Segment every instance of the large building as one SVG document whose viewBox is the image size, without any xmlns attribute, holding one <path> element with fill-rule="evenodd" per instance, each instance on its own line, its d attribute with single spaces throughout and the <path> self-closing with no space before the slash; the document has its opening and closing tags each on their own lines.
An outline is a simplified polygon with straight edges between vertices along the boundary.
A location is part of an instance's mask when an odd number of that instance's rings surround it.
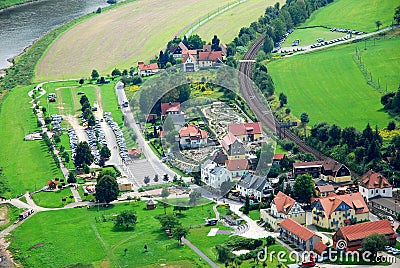
<svg viewBox="0 0 400 268">
<path fill-rule="evenodd" d="M 296 201 L 291 197 L 279 191 L 278 193 L 271 203 L 271 207 L 267 209 L 260 209 L 260 217 L 266 222 L 275 230 L 279 228 L 279 225 L 284 219 L 289 218 L 297 222 L 302 225 L 306 223 L 306 213 Z"/>
<path fill-rule="evenodd" d="M 332 194 L 327 197 L 321 198 L 316 199 L 312 204 L 312 224 L 323 228 L 336 230 L 341 227 L 360 222 L 369 220 L 369 211 L 368 207 L 360 193 L 351 193 L 353 194 L 338 195 Z"/>
<path fill-rule="evenodd" d="M 241 196 L 244 197 L 247 195 L 253 199 L 253 200 L 262 201 L 264 200 L 264 198 L 268 197 L 272 194 L 273 190 L 273 189 L 268 181 L 266 177 L 261 177 L 248 173 L 243 179 L 238 182 L 236 187 L 239 191 Z"/>
<path fill-rule="evenodd" d="M 201 166 L 201 181 L 210 186 L 213 188 L 218 189 L 220 188 L 223 182 L 232 180 L 232 178 L 231 174 L 225 167 L 221 166 L 209 159 L 208 158 Z"/>
<path fill-rule="evenodd" d="M 320 178 L 325 181 L 331 181 L 335 183 L 342 183 L 351 182 L 350 170 L 344 165 L 336 161 L 332 160 L 327 160 L 322 163 Z"/>
<path fill-rule="evenodd" d="M 166 115 L 180 114 L 181 112 L 180 107 L 180 103 L 178 102 L 169 102 L 167 103 L 161 103 L 161 114 L 163 119 Z"/>
<path fill-rule="evenodd" d="M 372 198 L 379 197 L 387 197 L 391 198 L 392 196 L 392 186 L 389 182 L 382 174 L 374 172 L 370 170 L 363 176 L 359 183 L 359 191 L 363 196 L 366 200 L 368 203 Z"/>
<path fill-rule="evenodd" d="M 252 123 L 234 124 L 229 125 L 229 132 L 233 134 L 236 138 L 243 142 L 247 142 L 260 141 L 263 139 L 262 127 L 260 122 L 250 122 Z"/>
<path fill-rule="evenodd" d="M 158 71 L 159 73 L 159 67 L 157 63 L 146 64 L 143 62 L 138 62 L 138 74 L 141 76 L 148 76 L 156 74 Z"/>
<path fill-rule="evenodd" d="M 202 147 L 207 145 L 207 142 L 208 136 L 207 132 L 192 124 L 189 125 L 185 127 L 182 127 L 179 131 L 179 138 L 180 146 L 185 149 L 192 148 L 197 148 Z"/>
<path fill-rule="evenodd" d="M 237 138 L 231 133 L 230 132 L 222 139 L 221 144 L 223 148 L 228 156 L 228 159 L 232 160 L 233 159 L 244 159 L 246 155 L 246 151 L 243 145 L 242 141 Z"/>
<path fill-rule="evenodd" d="M 338 241 L 342 240 L 346 241 L 346 248 L 343 248 L 347 251 L 355 251 L 361 248 L 362 246 L 363 239 L 373 234 L 380 234 L 385 235 L 388 241 L 390 246 L 394 246 L 396 243 L 396 239 L 397 235 L 391 226 L 390 221 L 386 219 L 378 221 L 361 223 L 349 226 L 342 227 L 334 234 L 333 239 L 333 243 L 335 247 Z"/>
<path fill-rule="evenodd" d="M 279 234 L 280 232 L 280 237 L 290 242 L 300 249 L 304 251 L 313 251 L 315 246 L 323 239 L 312 231 L 293 220 L 289 218 L 287 218 L 280 223 Z"/>
<path fill-rule="evenodd" d="M 227 160 L 226 163 L 226 167 L 231 173 L 233 178 L 236 178 L 245 176 L 248 172 L 249 168 L 248 161 L 247 159 L 235 159 L 231 160 Z"/>
</svg>

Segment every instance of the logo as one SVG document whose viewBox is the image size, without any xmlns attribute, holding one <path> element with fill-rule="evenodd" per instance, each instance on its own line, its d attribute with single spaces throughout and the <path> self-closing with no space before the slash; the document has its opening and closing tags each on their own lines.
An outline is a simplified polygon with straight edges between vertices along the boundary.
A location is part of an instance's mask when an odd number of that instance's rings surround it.
<svg viewBox="0 0 400 268">
<path fill-rule="evenodd" d="M 336 243 L 336 249 L 341 250 L 343 250 L 347 248 L 347 242 L 345 240 L 341 239 Z"/>
</svg>

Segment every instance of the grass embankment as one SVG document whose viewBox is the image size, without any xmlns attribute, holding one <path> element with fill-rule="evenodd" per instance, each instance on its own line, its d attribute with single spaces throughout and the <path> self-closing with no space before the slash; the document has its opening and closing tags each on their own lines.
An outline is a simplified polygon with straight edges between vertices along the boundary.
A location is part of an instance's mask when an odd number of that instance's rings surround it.
<svg viewBox="0 0 400 268">
<path fill-rule="evenodd" d="M 29 104 L 30 99 L 27 93 L 34 86 L 20 87 L 15 89 L 4 99 L 0 109 L 0 150 L 4 156 L 0 158 L 0 165 L 7 180 L 11 191 L 14 195 L 18 195 L 28 191 L 33 191 L 36 185 L 37 188 L 44 186 L 47 181 L 55 177 L 62 177 L 61 171 L 56 167 L 52 158 L 51 154 L 47 152 L 47 147 L 43 141 L 24 141 L 24 136 L 29 133 L 38 130 L 35 117 Z"/>
<path fill-rule="evenodd" d="M 34 201 L 38 206 L 52 208 L 60 208 L 70 203 L 71 203 L 75 202 L 70 188 L 63 188 L 65 189 L 48 192 L 43 191 L 32 195 L 32 197 Z M 65 199 L 65 201 L 61 200 Z"/>
<path fill-rule="evenodd" d="M 168 41 L 183 30 L 187 25 L 200 19 L 209 12 L 227 4 L 229 0 L 216 1 L 210 0 L 197 1 L 193 0 L 185 1 L 173 0 L 163 1 L 161 5 L 158 0 L 132 2 L 108 12 L 104 12 L 91 18 L 80 24 L 67 31 L 51 45 L 37 66 L 36 73 L 36 80 L 46 80 L 64 78 L 74 78 L 84 75 L 89 75 L 92 69 L 97 69 L 101 75 L 109 74 L 116 66 L 121 69 L 128 68 L 132 66 L 136 67 L 137 61 L 146 61 L 158 54 Z M 125 29 L 134 29 L 129 31 Z"/>
<path fill-rule="evenodd" d="M 24 210 L 9 204 L 1 204 L 0 207 L 0 231 L 4 230 L 5 229 L 11 225 L 17 220 L 19 219 L 19 214 Z"/>
<path fill-rule="evenodd" d="M 119 267 L 130 266 L 134 263 L 136 267 L 153 267 L 165 264 L 169 267 L 203 267 L 208 266 L 187 246 L 180 247 L 175 239 L 171 239 L 160 229 L 160 225 L 155 216 L 165 213 L 162 207 L 149 211 L 145 210 L 144 202 L 138 203 L 132 202 L 122 204 L 109 208 L 100 208 L 99 213 L 96 207 L 65 210 L 38 213 L 39 216 L 34 215 L 12 233 L 12 242 L 10 248 L 16 260 L 28 267 L 40 267 L 47 266 L 62 267 L 75 264 L 100 266 Z M 221 235 L 208 239 L 206 235 L 211 227 L 205 227 L 203 218 L 207 217 L 212 205 L 192 208 L 185 212 L 179 217 L 184 226 L 196 226 L 188 237 L 195 245 L 199 244 L 198 236 L 205 240 L 217 239 L 222 242 L 230 237 L 226 235 Z M 95 217 L 108 218 L 122 210 L 135 209 L 138 219 L 137 224 L 134 230 L 114 230 L 112 221 L 103 222 L 103 220 L 96 222 Z M 70 256 L 67 258 L 56 258 L 48 252 L 58 252 L 58 256 Z M 144 252 L 143 246 L 148 245 L 148 252 Z M 166 210 L 172 213 L 172 206 Z M 29 235 L 29 240 L 23 239 Z M 126 256 L 123 249 L 127 249 Z M 215 243 L 210 243 L 213 248 Z"/>
<path fill-rule="evenodd" d="M 210 42 L 214 35 L 217 35 L 220 40 L 224 43 L 228 43 L 234 39 L 239 31 L 243 27 L 247 27 L 260 16 L 264 14 L 266 8 L 273 5 L 278 1 L 281 5 L 286 2 L 283 0 L 249 0 L 241 3 L 233 8 L 228 10 L 223 13 L 218 15 L 202 25 L 193 32 L 193 34 L 197 34 L 202 37 L 202 39 L 207 41 L 205 42 Z"/>
<path fill-rule="evenodd" d="M 309 126 L 324 121 L 343 127 L 352 126 L 362 130 L 368 122 L 372 125 L 377 125 L 381 128 L 385 127 L 391 118 L 384 110 L 380 102 L 381 93 L 369 85 L 353 58 L 357 46 L 363 50 L 364 42 L 336 47 L 319 52 L 295 56 L 272 62 L 267 66 L 275 84 L 277 94 L 284 92 L 288 98 L 288 106 L 294 115 L 299 117 L 302 112 L 308 112 L 310 120 Z M 367 51 L 361 53 L 363 61 L 367 62 L 366 66 L 372 70 L 372 75 L 376 77 L 382 77 L 381 83 L 394 84 L 398 83 L 398 54 L 391 54 L 399 50 L 398 46 L 400 38 L 390 40 L 379 40 L 375 41 L 371 40 L 367 42 Z M 378 51 L 381 55 L 387 58 L 379 58 Z M 379 69 L 373 65 L 380 65 Z M 372 64 L 374 60 L 378 62 Z"/>
<path fill-rule="evenodd" d="M 39 1 L 37 0 L 0 0 L 0 10 L 3 9 L 17 5 L 18 5 L 30 2 Z"/>
<path fill-rule="evenodd" d="M 357 30 L 367 32 L 371 32 L 377 30 L 376 23 L 379 19 L 382 23 L 381 29 L 391 25 L 395 8 L 400 4 L 396 1 L 390 0 L 382 0 L 378 1 L 374 0 L 351 1 L 345 0 L 335 0 L 334 2 L 319 10 L 313 13 L 311 16 L 302 26 L 323 26 Z"/>
</svg>

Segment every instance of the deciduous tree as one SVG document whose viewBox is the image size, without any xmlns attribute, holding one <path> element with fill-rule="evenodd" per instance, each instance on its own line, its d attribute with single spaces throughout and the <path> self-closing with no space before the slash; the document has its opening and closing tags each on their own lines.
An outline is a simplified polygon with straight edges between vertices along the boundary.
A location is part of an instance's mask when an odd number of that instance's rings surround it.
<svg viewBox="0 0 400 268">
<path fill-rule="evenodd" d="M 119 191 L 118 186 L 116 179 L 108 175 L 105 175 L 98 180 L 96 186 L 95 185 L 96 191 L 96 200 L 100 202 L 110 203 L 112 201 L 117 199 Z"/>
<path fill-rule="evenodd" d="M 137 218 L 135 211 L 131 210 L 124 210 L 117 216 L 115 222 L 115 226 L 118 227 L 125 226 L 126 229 L 130 228 L 129 227 L 129 226 L 133 226 L 133 228 L 136 224 Z"/>
</svg>

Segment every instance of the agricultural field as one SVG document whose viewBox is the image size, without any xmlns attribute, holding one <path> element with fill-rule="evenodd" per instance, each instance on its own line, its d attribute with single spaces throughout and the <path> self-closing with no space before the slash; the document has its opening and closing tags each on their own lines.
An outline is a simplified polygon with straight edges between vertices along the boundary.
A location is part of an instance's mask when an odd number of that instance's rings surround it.
<svg viewBox="0 0 400 268">
<path fill-rule="evenodd" d="M 18 195 L 25 193 L 26 190 L 33 191 L 35 188 L 35 183 L 37 187 L 44 186 L 48 180 L 57 177 L 62 177 L 61 171 L 56 167 L 50 153 L 47 153 L 47 147 L 43 141 L 23 141 L 25 135 L 34 131 L 38 130 L 35 117 L 29 104 L 30 99 L 27 94 L 34 86 L 17 87 L 3 100 L 0 110 L 0 150 L 2 153 L 0 160 L 0 165 L 7 180 L 13 194 Z"/>
<path fill-rule="evenodd" d="M 260 16 L 264 14 L 266 7 L 271 6 L 278 2 L 282 5 L 286 2 L 283 0 L 248 0 L 219 15 L 208 22 L 202 25 L 194 31 L 194 34 L 197 34 L 202 37 L 202 39 L 210 43 L 215 33 L 223 43 L 228 43 L 232 41 L 237 35 L 242 27 L 248 27 L 252 22 L 257 20 Z"/>
<path fill-rule="evenodd" d="M 209 0 L 198 1 L 192 0 L 183 2 L 178 0 L 169 0 L 161 2 L 157 0 L 136 1 L 97 15 L 77 25 L 59 37 L 47 51 L 36 67 L 36 81 L 43 81 L 53 79 L 77 78 L 85 75 L 89 76 L 92 69 L 97 69 L 101 75 L 109 74 L 116 66 L 121 69 L 136 66 L 138 61 L 146 61 L 155 56 L 165 46 L 166 42 L 182 32 L 194 22 L 205 16 L 208 12 L 212 12 L 228 4 L 228 0 L 215 1 Z M 169 6 L 174 8 L 165 8 Z"/>
<path fill-rule="evenodd" d="M 392 0 L 382 0 L 378 1 L 374 0 L 356 0 L 352 1 L 344 0 L 335 0 L 334 2 L 312 14 L 311 17 L 301 26 L 324 26 L 357 30 L 367 32 L 371 32 L 377 30 L 376 21 L 380 20 L 382 24 L 381 28 L 390 26 L 393 21 L 393 16 L 395 8 L 399 5 L 398 1 Z"/>
<path fill-rule="evenodd" d="M 206 267 L 205 261 L 199 260 L 199 256 L 187 246 L 179 247 L 177 239 L 171 239 L 160 229 L 160 225 L 155 216 L 165 213 L 161 207 L 154 210 L 145 210 L 145 203 L 131 202 L 105 208 L 100 207 L 98 212 L 97 207 L 75 209 L 43 212 L 35 214 L 22 225 L 12 233 L 10 248 L 16 260 L 21 262 L 28 267 L 42 267 L 46 266 L 63 267 L 69 265 L 93 265 L 97 267 L 123 267 L 134 263 L 136 267 L 152 267 L 165 264 L 169 267 Z M 203 239 L 210 239 L 211 246 L 215 248 L 215 238 L 222 243 L 228 239 L 229 235 L 220 235 L 210 238 L 206 236 L 211 227 L 205 227 L 203 218 L 207 217 L 212 209 L 210 204 L 206 206 L 197 207 L 184 211 L 180 219 L 184 226 L 194 225 L 193 233 L 187 237 L 195 245 Z M 113 228 L 112 220 L 103 221 L 103 218 L 109 219 L 120 211 L 134 209 L 138 218 L 136 228 L 125 231 Z M 55 257 L 48 252 L 58 252 L 57 256 L 70 256 L 66 258 Z M 148 252 L 144 252 L 143 246 L 148 245 Z M 166 210 L 172 213 L 172 206 Z M 23 239 L 29 235 L 29 240 Z M 126 256 L 123 249 L 127 249 Z"/>
<path fill-rule="evenodd" d="M 384 110 L 380 102 L 381 93 L 367 84 L 366 80 L 353 57 L 357 45 L 360 49 L 364 43 L 358 43 L 336 47 L 315 53 L 294 56 L 289 58 L 274 61 L 268 64 L 268 69 L 274 81 L 276 88 L 275 93 L 284 92 L 288 97 L 288 106 L 298 118 L 302 112 L 308 112 L 310 119 L 309 126 L 324 121 L 337 124 L 342 127 L 353 126 L 362 130 L 368 122 L 372 125 L 377 125 L 381 128 L 386 127 L 388 122 L 391 118 Z M 380 73 L 392 73 L 392 68 L 398 69 L 398 59 L 380 60 L 386 64 L 381 67 Z M 387 45 L 386 40 L 378 40 L 375 47 L 368 43 L 367 47 L 373 55 L 373 48 L 378 49 L 382 46 L 391 46 L 397 42 L 392 41 Z M 398 74 L 397 78 L 387 84 L 398 82 Z M 367 58 L 365 54 L 362 59 Z"/>
<path fill-rule="evenodd" d="M 300 40 L 300 42 L 299 46 L 305 46 L 317 43 L 317 39 L 321 38 L 325 40 L 326 41 L 346 36 L 346 34 L 338 32 L 332 32 L 328 29 L 323 27 L 318 27 L 314 28 L 305 28 L 295 29 L 293 33 L 290 34 L 282 45 L 282 47 L 291 47 L 294 40 Z"/>
</svg>

